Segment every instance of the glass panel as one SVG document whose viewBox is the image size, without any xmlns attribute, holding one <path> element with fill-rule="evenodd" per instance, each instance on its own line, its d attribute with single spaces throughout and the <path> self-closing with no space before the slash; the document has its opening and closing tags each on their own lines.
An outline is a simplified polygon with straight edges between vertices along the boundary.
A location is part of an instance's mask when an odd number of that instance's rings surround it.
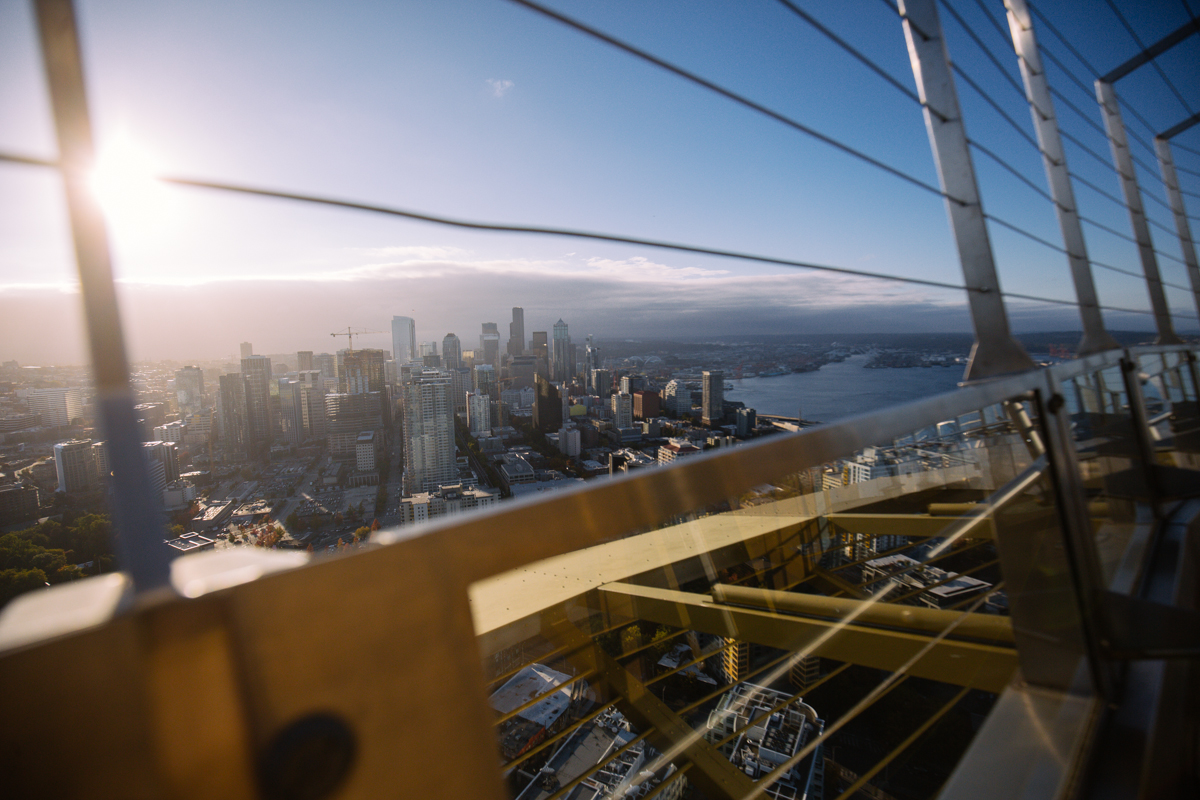
<svg viewBox="0 0 1200 800">
<path fill-rule="evenodd" d="M 510 592 L 526 596 L 578 581 L 581 595 L 507 624 L 508 636 L 491 629 L 480 638 L 511 796 L 548 799 L 633 785 L 632 796 L 680 797 L 687 786 L 741 796 L 759 785 L 771 797 L 831 796 L 864 784 L 902 796 L 931 796 L 950 773 L 1017 665 L 1006 582 L 996 541 L 997 526 L 1016 526 L 1025 534 L 1010 561 L 1030 568 L 1059 541 L 1057 508 L 1043 472 L 1042 436 L 1034 403 L 1018 397 L 929 425 L 830 462 L 789 472 L 733 498 L 720 498 L 663 526 L 528 567 L 472 588 L 473 602 L 496 608 Z M 1067 593 L 1022 575 L 1017 581 L 1050 597 L 1036 623 L 1047 630 L 1056 666 L 1066 654 L 1078 658 L 1078 621 Z M 1057 564 L 1052 583 L 1061 590 L 1066 566 Z"/>
<path fill-rule="evenodd" d="M 1139 356 L 1139 381 L 1145 405 L 1157 462 L 1169 466 L 1200 468 L 1200 407 L 1197 402 L 1194 366 L 1186 352 L 1168 352 Z"/>
</svg>

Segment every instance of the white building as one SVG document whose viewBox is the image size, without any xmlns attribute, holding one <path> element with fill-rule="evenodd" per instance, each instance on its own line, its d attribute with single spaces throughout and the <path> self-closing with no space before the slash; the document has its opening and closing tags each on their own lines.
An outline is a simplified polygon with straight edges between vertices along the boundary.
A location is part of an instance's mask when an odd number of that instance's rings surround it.
<svg viewBox="0 0 1200 800">
<path fill-rule="evenodd" d="M 58 491 L 63 492 L 87 491 L 96 485 L 97 473 L 92 440 L 74 440 L 54 445 L 54 454 L 58 483 Z"/>
<path fill-rule="evenodd" d="M 613 395 L 611 399 L 611 405 L 613 413 L 613 423 L 616 428 L 629 428 L 633 426 L 633 416 L 632 395 L 626 392 L 621 392 Z"/>
<path fill-rule="evenodd" d="M 404 489 L 407 494 L 437 490 L 438 486 L 456 481 L 454 414 L 451 377 L 448 373 L 438 370 L 424 370 L 413 375 L 412 381 L 404 386 L 404 414 L 405 456 Z"/>
<path fill-rule="evenodd" d="M 360 472 L 374 472 L 376 468 L 376 439 L 374 431 L 363 431 L 358 436 L 356 442 L 356 469 Z"/>
<path fill-rule="evenodd" d="M 419 359 L 415 331 L 415 322 L 412 318 L 401 316 L 394 316 L 391 323 L 392 341 L 392 355 L 397 364 L 407 363 Z"/>
<path fill-rule="evenodd" d="M 402 499 L 400 505 L 400 524 L 404 525 L 417 523 L 444 516 L 454 515 L 479 508 L 485 508 L 496 504 L 500 500 L 498 495 L 476 487 L 469 487 L 461 484 L 439 486 L 433 491 L 417 493 Z"/>
<path fill-rule="evenodd" d="M 558 433 L 558 449 L 563 453 L 569 457 L 578 457 L 581 450 L 581 433 L 577 428 L 564 426 Z"/>
<path fill-rule="evenodd" d="M 491 402 L 489 395 L 476 392 L 468 392 L 466 396 L 467 400 L 467 413 L 469 430 L 472 435 L 482 435 L 491 429 L 491 420 L 490 416 Z"/>
<path fill-rule="evenodd" d="M 80 390 L 76 388 L 51 388 L 47 389 L 33 389 L 28 392 L 27 400 L 31 411 L 40 415 L 42 425 L 52 427 L 68 426 L 73 420 L 82 416 L 82 404 Z"/>
<path fill-rule="evenodd" d="M 682 458 L 693 456 L 703 452 L 686 440 L 680 439 L 671 439 L 664 445 L 659 447 L 658 452 L 658 463 L 661 465 L 670 464 Z"/>
</svg>

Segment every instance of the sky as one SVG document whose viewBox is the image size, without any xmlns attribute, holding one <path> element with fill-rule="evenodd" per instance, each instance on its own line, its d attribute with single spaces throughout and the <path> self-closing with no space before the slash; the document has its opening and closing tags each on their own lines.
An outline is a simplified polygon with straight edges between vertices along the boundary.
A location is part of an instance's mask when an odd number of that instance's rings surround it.
<svg viewBox="0 0 1200 800">
<path fill-rule="evenodd" d="M 320 195 L 479 221 L 583 229 L 961 284 L 959 263 L 942 199 L 827 145 L 508 0 L 352 3 L 79 1 L 85 67 L 126 334 L 134 359 L 200 360 L 225 357 L 250 340 L 258 352 L 333 351 L 345 343 L 328 335 L 340 328 L 387 331 L 393 314 L 416 318 L 418 339 L 438 341 L 453 330 L 470 346 L 486 320 L 506 328 L 512 306 L 524 306 L 527 334 L 564 318 L 574 337 L 669 337 L 801 332 L 965 331 L 971 327 L 962 292 L 652 248 L 549 236 L 477 232 L 357 212 L 159 184 L 145 176 L 166 174 Z M 919 106 L 774 0 L 737 3 L 547 1 L 547 5 L 760 103 L 932 185 L 938 178 Z M 34 363 L 83 363 L 85 347 L 73 254 L 58 175 L 49 169 L 0 162 L 0 359 Z M 1066 145 L 1069 168 L 1101 191 L 1074 185 L 1092 260 L 1140 274 L 1127 213 L 1103 193 L 1119 195 L 1087 70 L 1108 71 L 1141 49 L 1106 3 L 1044 0 L 1035 4 L 1088 62 L 1086 66 L 1043 24 L 1038 38 L 1084 86 L 1049 62 L 1049 81 L 1082 115 L 1055 97 L 1060 126 L 1103 160 L 1070 141 Z M 53 130 L 29 3 L 0 0 L 0 152 L 55 158 Z M 1153 154 L 1142 143 L 1200 109 L 1200 35 L 1158 59 L 1183 100 L 1147 65 L 1118 84 L 1126 110 L 1144 196 L 1164 199 Z M 1021 82 L 998 0 L 950 0 L 998 63 L 994 63 L 943 5 L 941 15 L 951 57 L 1028 136 L 1033 132 L 1028 107 L 1010 81 Z M 884 0 L 794 1 L 904 85 L 915 90 L 900 20 Z M 1073 300 L 1064 254 L 992 224 L 992 246 L 1004 291 Z M 1062 241 L 1051 204 L 977 151 L 973 152 L 985 210 L 1057 245 Z M 1039 187 L 1047 186 L 1039 154 L 987 100 L 958 80 L 967 133 Z M 1117 5 L 1145 45 L 1200 14 L 1198 0 L 1118 1 Z M 1167 282 L 1188 285 L 1173 220 L 1163 204 L 1146 199 L 1160 269 Z M 1009 315 L 1017 331 L 1078 329 L 1078 315 L 1068 307 L 1010 299 Z M 1176 138 L 1175 157 L 1191 215 L 1200 218 L 1200 129 L 1199 125 Z M 1100 268 L 1095 275 L 1102 305 L 1148 309 L 1143 280 Z M 1195 331 L 1196 301 L 1189 290 L 1167 289 L 1179 331 Z M 1151 316 L 1109 311 L 1110 329 L 1151 329 Z M 389 348 L 388 334 L 364 334 L 356 343 Z"/>
</svg>

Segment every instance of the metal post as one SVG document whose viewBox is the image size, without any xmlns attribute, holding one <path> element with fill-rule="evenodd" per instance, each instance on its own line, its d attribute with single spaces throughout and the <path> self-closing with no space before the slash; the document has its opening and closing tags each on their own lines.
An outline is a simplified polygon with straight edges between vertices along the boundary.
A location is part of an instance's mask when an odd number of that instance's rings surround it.
<svg viewBox="0 0 1200 800">
<path fill-rule="evenodd" d="M 1035 365 L 1019 343 L 1012 337 L 996 270 L 947 51 L 943 37 L 935 0 L 900 0 L 901 14 L 912 67 L 924 109 L 924 116 L 965 280 L 976 340 L 965 376 L 966 381 L 1032 369 Z"/>
<path fill-rule="evenodd" d="M 1198 312 L 1200 312 L 1200 265 L 1197 261 L 1197 256 L 1175 167 L 1169 140 L 1162 137 L 1155 137 L 1154 142 L 1164 183 L 1166 187 L 1169 204 L 1173 213 L 1184 259 Z"/>
<path fill-rule="evenodd" d="M 1113 85 L 1098 79 L 1095 83 L 1097 99 L 1103 115 L 1113 157 L 1130 217 L 1146 281 L 1158 333 L 1157 344 L 1178 344 L 1182 342 L 1174 331 L 1143 206 L 1119 106 Z"/>
<path fill-rule="evenodd" d="M 97 404 L 111 464 L 115 549 L 121 567 L 128 575 L 136 592 L 169 587 L 169 561 L 163 534 L 162 500 L 152 489 L 136 418 L 104 220 L 87 186 L 88 171 L 93 163 L 93 145 L 75 16 L 70 0 L 36 0 L 35 5 L 42 53 L 49 86 L 65 190 L 87 324 Z"/>
<path fill-rule="evenodd" d="M 1104 326 L 1062 143 L 1047 79 L 1044 71 L 1030 14 L 1025 0 L 1005 0 L 1010 31 L 1018 59 L 1051 193 L 1054 200 L 1079 306 L 1084 332 L 1077 351 L 1080 356 L 1117 348 L 1119 344 L 1108 334 Z"/>
</svg>

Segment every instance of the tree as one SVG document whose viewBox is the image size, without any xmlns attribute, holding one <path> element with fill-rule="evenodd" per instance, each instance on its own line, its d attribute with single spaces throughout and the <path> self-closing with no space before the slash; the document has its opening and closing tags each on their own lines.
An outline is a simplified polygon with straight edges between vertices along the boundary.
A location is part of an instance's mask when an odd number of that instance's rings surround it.
<svg viewBox="0 0 1200 800">
<path fill-rule="evenodd" d="M 294 511 L 288 515 L 285 520 L 285 524 L 288 529 L 295 530 L 299 529 L 300 523 L 297 513 Z"/>
<path fill-rule="evenodd" d="M 0 571 L 0 605 L 3 605 L 17 596 L 31 590 L 44 587 L 47 582 L 46 574 L 40 569 L 6 569 Z"/>
<path fill-rule="evenodd" d="M 372 528 L 367 526 L 361 526 L 354 533 L 354 537 L 356 541 L 361 541 L 367 537 L 371 532 Z"/>
</svg>

